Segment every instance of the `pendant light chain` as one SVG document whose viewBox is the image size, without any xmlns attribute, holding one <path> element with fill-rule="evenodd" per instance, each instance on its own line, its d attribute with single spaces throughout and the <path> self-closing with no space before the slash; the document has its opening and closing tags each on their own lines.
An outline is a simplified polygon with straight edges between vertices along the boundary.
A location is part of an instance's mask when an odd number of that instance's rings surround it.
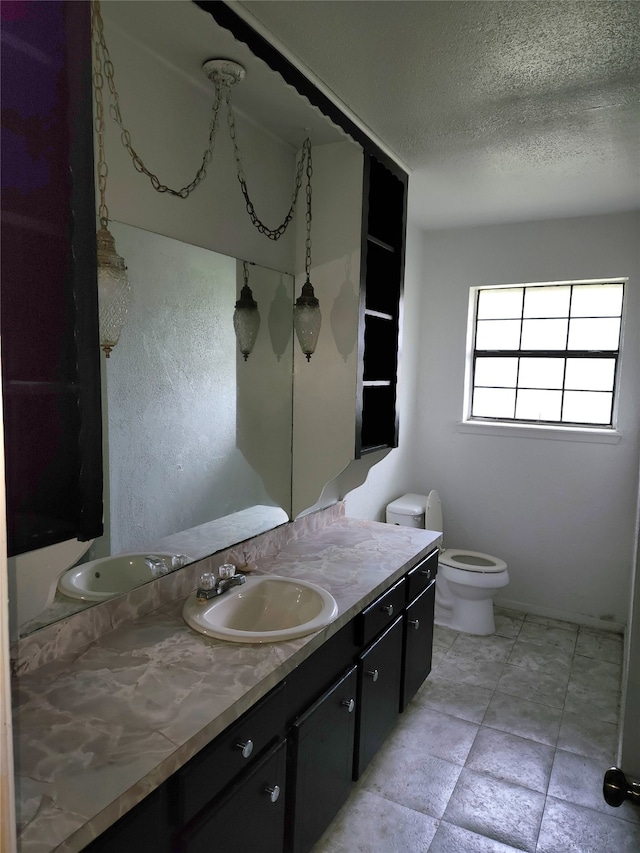
<svg viewBox="0 0 640 853">
<path fill-rule="evenodd" d="M 295 212 L 298 197 L 302 184 L 302 176 L 305 158 L 310 162 L 311 154 L 311 142 L 308 137 L 303 144 L 300 158 L 296 168 L 295 184 L 290 208 L 283 221 L 278 227 L 271 229 L 261 221 L 249 196 L 240 149 L 237 140 L 237 132 L 231 104 L 231 92 L 228 88 L 226 94 L 227 120 L 236 162 L 238 179 L 245 202 L 246 209 L 253 224 L 258 231 L 272 240 L 277 241 L 286 230 Z"/>
<path fill-rule="evenodd" d="M 311 239 L 312 209 L 311 205 L 312 197 L 312 185 L 311 180 L 313 172 L 310 140 L 306 140 L 309 144 L 307 151 L 307 164 L 306 173 L 307 177 L 306 194 L 307 209 L 306 212 L 306 228 L 305 251 L 305 269 L 307 282 L 309 280 L 311 265 Z"/>
<path fill-rule="evenodd" d="M 105 199 L 108 170 L 105 159 L 104 146 L 104 114 L 103 91 L 104 79 L 102 71 L 102 63 L 99 40 L 94 38 L 93 53 L 94 58 L 93 73 L 93 84 L 95 107 L 95 119 L 94 124 L 98 142 L 98 159 L 97 168 L 99 199 L 99 207 L 98 211 L 100 223 L 103 228 L 108 228 L 109 214 Z M 93 33 L 97 32 L 97 23 L 100 18 L 99 3 L 92 3 L 92 15 Z"/>
<path fill-rule="evenodd" d="M 105 78 L 110 92 L 109 113 L 121 131 L 121 142 L 130 155 L 135 169 L 148 177 L 153 188 L 158 192 L 186 199 L 204 179 L 213 154 L 218 126 L 219 113 L 223 98 L 226 102 L 228 126 L 233 145 L 238 177 L 246 208 L 252 223 L 261 233 L 275 242 L 283 235 L 294 215 L 302 180 L 305 159 L 307 158 L 308 196 L 307 229 L 308 252 L 310 256 L 310 192 L 311 142 L 309 138 L 305 139 L 296 169 L 295 184 L 290 207 L 283 221 L 278 227 L 271 229 L 261 221 L 249 196 L 231 103 L 231 81 L 221 75 L 210 76 L 215 88 L 209 134 L 208 147 L 204 150 L 202 162 L 192 181 L 178 190 L 161 183 L 160 179 L 146 167 L 142 159 L 133 146 L 131 136 L 123 121 L 115 82 L 114 69 L 105 40 L 104 27 L 100 9 L 100 0 L 92 0 L 92 25 L 94 44 L 94 70 L 93 75 L 96 109 L 95 127 L 98 138 L 98 185 L 100 193 L 99 213 L 101 224 L 105 225 L 108 220 L 108 212 L 104 198 L 106 183 L 107 169 L 104 157 L 104 114 L 103 89 Z"/>
<path fill-rule="evenodd" d="M 192 181 L 177 191 L 160 182 L 159 178 L 147 168 L 133 147 L 130 133 L 124 125 L 119 104 L 119 98 L 114 79 L 114 69 L 105 40 L 103 22 L 100 10 L 100 0 L 92 0 L 92 12 L 94 36 L 96 42 L 94 54 L 98 71 L 94 73 L 94 83 L 96 88 L 100 87 L 100 98 L 103 81 L 103 73 L 107 81 L 110 93 L 109 113 L 121 130 L 121 142 L 130 155 L 135 169 L 149 178 L 154 189 L 160 193 L 167 193 L 185 200 L 205 177 L 213 152 L 218 122 L 218 114 L 222 99 L 221 83 L 216 82 L 215 93 L 210 126 L 208 147 L 204 152 L 202 162 Z M 104 129 L 103 118 L 101 118 L 103 131 Z M 100 51 L 104 60 L 101 61 Z"/>
</svg>

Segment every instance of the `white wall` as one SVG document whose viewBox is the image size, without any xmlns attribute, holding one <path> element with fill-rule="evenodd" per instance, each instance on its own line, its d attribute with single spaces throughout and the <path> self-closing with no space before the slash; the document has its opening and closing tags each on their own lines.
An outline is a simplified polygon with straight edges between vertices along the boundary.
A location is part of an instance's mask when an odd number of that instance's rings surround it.
<svg viewBox="0 0 640 853">
<path fill-rule="evenodd" d="M 640 262 L 638 252 L 640 214 L 617 215 L 428 232 L 424 234 L 424 276 L 421 289 L 418 383 L 417 443 L 414 449 L 411 491 L 423 493 L 437 487 L 444 503 L 446 543 L 496 554 L 508 562 L 511 581 L 499 601 L 537 613 L 585 622 L 626 623 L 629 596 L 638 476 Z M 623 351 L 617 445 L 480 434 L 459 431 L 462 408 L 469 287 L 476 285 L 603 278 L 628 275 L 625 335 Z"/>
</svg>

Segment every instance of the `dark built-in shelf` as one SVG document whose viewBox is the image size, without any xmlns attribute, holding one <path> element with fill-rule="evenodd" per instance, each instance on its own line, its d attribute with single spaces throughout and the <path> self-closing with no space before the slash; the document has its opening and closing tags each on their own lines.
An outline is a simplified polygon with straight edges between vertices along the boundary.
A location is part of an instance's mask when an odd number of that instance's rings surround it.
<svg viewBox="0 0 640 853">
<path fill-rule="evenodd" d="M 401 318 L 406 222 L 407 175 L 388 161 L 383 162 L 370 152 L 365 152 L 363 197 L 361 287 L 360 301 L 359 368 L 357 391 L 356 434 L 356 458 L 373 451 L 398 446 L 397 383 L 400 348 Z"/>
</svg>

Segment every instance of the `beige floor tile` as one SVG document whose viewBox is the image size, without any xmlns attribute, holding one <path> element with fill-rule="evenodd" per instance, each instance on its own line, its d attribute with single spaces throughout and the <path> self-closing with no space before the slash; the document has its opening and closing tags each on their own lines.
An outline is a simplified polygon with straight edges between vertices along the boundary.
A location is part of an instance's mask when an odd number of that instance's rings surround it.
<svg viewBox="0 0 640 853">
<path fill-rule="evenodd" d="M 449 801 L 444 817 L 446 821 L 476 833 L 528 852 L 534 853 L 545 801 L 544 794 L 501 781 L 465 768 Z"/>
<path fill-rule="evenodd" d="M 554 747 L 484 726 L 479 730 L 465 764 L 465 768 L 492 776 L 503 781 L 519 785 L 544 794 L 547 790 L 554 758 Z"/>
<path fill-rule="evenodd" d="M 483 721 L 484 725 L 512 734 L 550 746 L 555 747 L 562 717 L 562 710 L 537 703 L 530 700 L 496 692 L 492 698 Z"/>
<path fill-rule="evenodd" d="M 408 853 L 427 853 L 439 822 L 434 818 L 403 806 L 365 790 L 357 790 L 349 799 L 330 827 L 313 849 L 313 853 Z"/>
<path fill-rule="evenodd" d="M 414 699 L 416 703 L 474 723 L 481 723 L 493 694 L 493 689 L 448 680 L 435 671 L 427 680 Z"/>
<path fill-rule="evenodd" d="M 640 826 L 627 821 L 610 814 L 606 814 L 566 802 L 559 801 L 548 796 L 543 816 L 536 853 L 637 853 L 640 849 Z"/>
</svg>

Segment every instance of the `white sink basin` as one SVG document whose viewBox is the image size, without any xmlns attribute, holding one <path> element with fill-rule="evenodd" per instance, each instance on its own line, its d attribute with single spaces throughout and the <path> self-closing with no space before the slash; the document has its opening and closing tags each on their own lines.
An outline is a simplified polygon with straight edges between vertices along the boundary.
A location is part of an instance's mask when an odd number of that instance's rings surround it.
<svg viewBox="0 0 640 853">
<path fill-rule="evenodd" d="M 168 567 L 177 568 L 176 560 L 182 565 L 184 559 L 171 554 L 155 553 L 155 552 L 123 554 L 94 560 L 68 570 L 61 575 L 57 587 L 59 592 L 68 597 L 90 601 L 101 601 L 130 590 L 160 576 L 166 572 L 155 569 L 146 562 L 150 557 L 163 559 Z"/>
<path fill-rule="evenodd" d="M 306 581 L 272 575 L 248 577 L 244 585 L 233 587 L 218 597 L 199 603 L 194 592 L 185 602 L 182 613 L 188 625 L 203 634 L 219 639 L 243 643 L 259 643 L 283 641 L 307 635 L 323 628 L 335 618 L 338 612 L 338 606 L 332 595 L 320 586 Z"/>
</svg>

